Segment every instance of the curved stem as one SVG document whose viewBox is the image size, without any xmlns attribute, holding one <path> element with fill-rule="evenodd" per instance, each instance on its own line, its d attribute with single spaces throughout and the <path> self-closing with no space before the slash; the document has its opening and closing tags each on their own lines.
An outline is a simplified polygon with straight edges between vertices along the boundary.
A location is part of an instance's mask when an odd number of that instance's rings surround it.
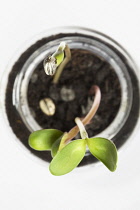
<svg viewBox="0 0 140 210">
<path fill-rule="evenodd" d="M 100 89 L 98 86 L 94 85 L 95 86 L 92 86 L 91 90 L 90 90 L 93 95 L 94 92 L 95 96 L 94 101 L 92 106 L 90 110 L 86 116 L 81 120 L 83 124 L 84 125 L 88 124 L 91 120 L 95 114 L 99 106 L 101 98 L 101 94 Z M 65 143 L 67 143 L 72 139 L 78 134 L 79 130 L 78 126 L 73 127 L 69 132 L 68 132 L 66 136 L 64 134 L 63 138 L 65 138 Z"/>
<path fill-rule="evenodd" d="M 79 129 L 80 133 L 82 139 L 87 139 L 88 137 L 87 131 L 86 131 L 85 127 L 80 119 L 81 118 L 76 117 L 75 120 L 76 123 Z"/>
</svg>

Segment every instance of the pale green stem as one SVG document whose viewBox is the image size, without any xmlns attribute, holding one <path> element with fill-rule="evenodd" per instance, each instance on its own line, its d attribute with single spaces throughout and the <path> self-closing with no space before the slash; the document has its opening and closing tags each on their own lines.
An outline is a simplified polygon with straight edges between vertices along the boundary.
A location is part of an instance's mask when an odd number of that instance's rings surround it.
<svg viewBox="0 0 140 210">
<path fill-rule="evenodd" d="M 57 69 L 57 70 L 55 74 L 52 82 L 55 84 L 57 84 L 61 75 L 62 72 L 67 63 L 70 61 L 71 57 L 71 53 L 69 48 L 67 44 L 65 47 L 65 51 L 64 49 L 65 53 L 65 58 L 64 59 Z"/>
<path fill-rule="evenodd" d="M 90 110 L 87 115 L 86 115 L 84 119 L 81 119 L 81 120 L 84 126 L 85 125 L 87 124 L 90 123 L 91 120 L 95 114 L 98 109 L 100 102 L 101 98 L 101 94 L 100 89 L 98 86 L 92 86 L 91 90 L 92 94 L 94 93 L 95 95 L 93 104 Z M 78 134 L 79 130 L 78 126 L 76 126 L 72 128 L 67 134 L 63 136 L 63 144 L 64 142 L 64 138 L 65 140 L 65 144 L 66 144 Z"/>
<path fill-rule="evenodd" d="M 88 137 L 88 135 L 86 131 L 85 127 L 80 119 L 80 118 L 77 117 L 76 119 L 75 117 L 75 121 L 79 129 L 80 133 L 82 139 L 87 139 Z"/>
</svg>

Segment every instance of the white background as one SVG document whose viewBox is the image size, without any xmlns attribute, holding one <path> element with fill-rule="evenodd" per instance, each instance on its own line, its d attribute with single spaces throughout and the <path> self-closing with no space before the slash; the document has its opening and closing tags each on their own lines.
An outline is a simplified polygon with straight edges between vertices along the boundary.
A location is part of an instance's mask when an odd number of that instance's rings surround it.
<svg viewBox="0 0 140 210">
<path fill-rule="evenodd" d="M 30 156 L 19 145 L 7 130 L 2 118 L 0 120 L 0 210 L 86 210 L 100 210 L 104 209 L 111 210 L 140 210 L 140 133 L 137 134 L 119 153 L 119 159 L 117 171 L 113 173 L 109 172 L 105 167 L 99 164 L 96 167 L 90 166 L 78 169 L 67 175 L 60 177 L 53 176 L 49 173 L 47 164 L 40 164 L 40 162 Z M 1 76 L 14 53 L 28 40 L 35 35 L 52 27 L 70 25 L 88 27 L 105 33 L 113 38 L 124 46 L 132 56 L 139 67 L 140 65 L 140 5 L 139 0 L 80 0 L 56 0 L 27 0 L 4 0 L 0 0 L 0 74 Z"/>
</svg>

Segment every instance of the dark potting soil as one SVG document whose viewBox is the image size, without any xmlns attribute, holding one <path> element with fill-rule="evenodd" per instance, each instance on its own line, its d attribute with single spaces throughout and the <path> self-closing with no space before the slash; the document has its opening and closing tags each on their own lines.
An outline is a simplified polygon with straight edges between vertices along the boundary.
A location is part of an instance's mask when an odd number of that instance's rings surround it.
<svg viewBox="0 0 140 210">
<path fill-rule="evenodd" d="M 102 97 L 99 109 L 90 124 L 86 126 L 87 131 L 90 137 L 96 135 L 102 131 L 112 122 L 116 115 L 120 106 L 121 94 L 119 80 L 111 66 L 107 62 L 88 51 L 73 49 L 72 51 L 72 58 L 65 68 L 57 85 L 56 86 L 52 84 L 52 77 L 46 75 L 43 69 L 43 62 L 40 63 L 34 72 L 31 78 L 28 89 L 28 102 L 33 115 L 39 124 L 44 128 L 55 128 L 64 131 L 69 131 L 75 124 L 74 120 L 76 116 L 81 117 L 86 115 L 91 106 L 94 99 L 90 91 L 92 85 L 98 85 L 101 90 Z M 37 42 L 26 50 L 20 57 L 13 67 L 9 76 L 6 95 L 6 101 L 5 101 L 8 120 L 13 131 L 24 146 L 28 148 L 31 153 L 46 161 L 50 161 L 52 159 L 50 153 L 45 151 L 42 152 L 36 151 L 29 147 L 28 142 L 29 131 L 22 120 L 12 101 L 13 86 L 17 75 L 28 58 L 33 52 L 51 40 L 65 36 L 62 34 L 58 34 L 58 35 L 42 39 Z M 39 101 L 47 97 L 52 99 L 56 107 L 56 113 L 52 116 L 46 116 L 41 110 L 39 106 Z M 91 155 L 84 158 L 81 165 L 84 165 L 96 161 L 96 159 Z"/>
</svg>

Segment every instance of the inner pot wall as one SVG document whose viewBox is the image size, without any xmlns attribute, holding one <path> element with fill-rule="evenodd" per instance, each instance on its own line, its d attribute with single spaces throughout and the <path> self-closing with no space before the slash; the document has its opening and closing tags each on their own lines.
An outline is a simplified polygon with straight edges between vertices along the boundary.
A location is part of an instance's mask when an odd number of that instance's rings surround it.
<svg viewBox="0 0 140 210">
<path fill-rule="evenodd" d="M 14 83 L 13 96 L 13 102 L 16 107 L 26 126 L 30 131 L 41 129 L 41 128 L 32 116 L 32 115 L 28 106 L 27 96 L 28 84 L 31 76 L 35 68 L 45 56 L 55 51 L 56 48 L 62 40 L 67 42 L 71 49 L 84 49 L 92 52 L 105 59 L 115 70 L 120 82 L 121 86 L 122 96 L 121 105 L 118 113 L 116 117 L 109 127 L 97 136 L 102 136 L 113 140 L 119 148 L 129 137 L 136 123 L 138 115 L 139 99 L 136 95 L 139 92 L 138 83 L 134 70 L 135 67 L 131 59 L 121 47 L 109 38 L 97 32 L 88 30 L 87 29 L 66 28 L 58 31 L 64 32 L 61 34 L 61 38 L 56 39 L 56 34 L 48 34 L 50 35 L 54 35 L 54 41 L 53 39 L 46 44 L 38 48 L 27 60 L 24 64 Z M 93 162 L 93 159 L 87 154 L 86 160 L 87 159 L 86 163 Z M 133 117 L 133 125 L 129 123 Z M 129 127 L 129 130 L 126 129 Z"/>
</svg>

